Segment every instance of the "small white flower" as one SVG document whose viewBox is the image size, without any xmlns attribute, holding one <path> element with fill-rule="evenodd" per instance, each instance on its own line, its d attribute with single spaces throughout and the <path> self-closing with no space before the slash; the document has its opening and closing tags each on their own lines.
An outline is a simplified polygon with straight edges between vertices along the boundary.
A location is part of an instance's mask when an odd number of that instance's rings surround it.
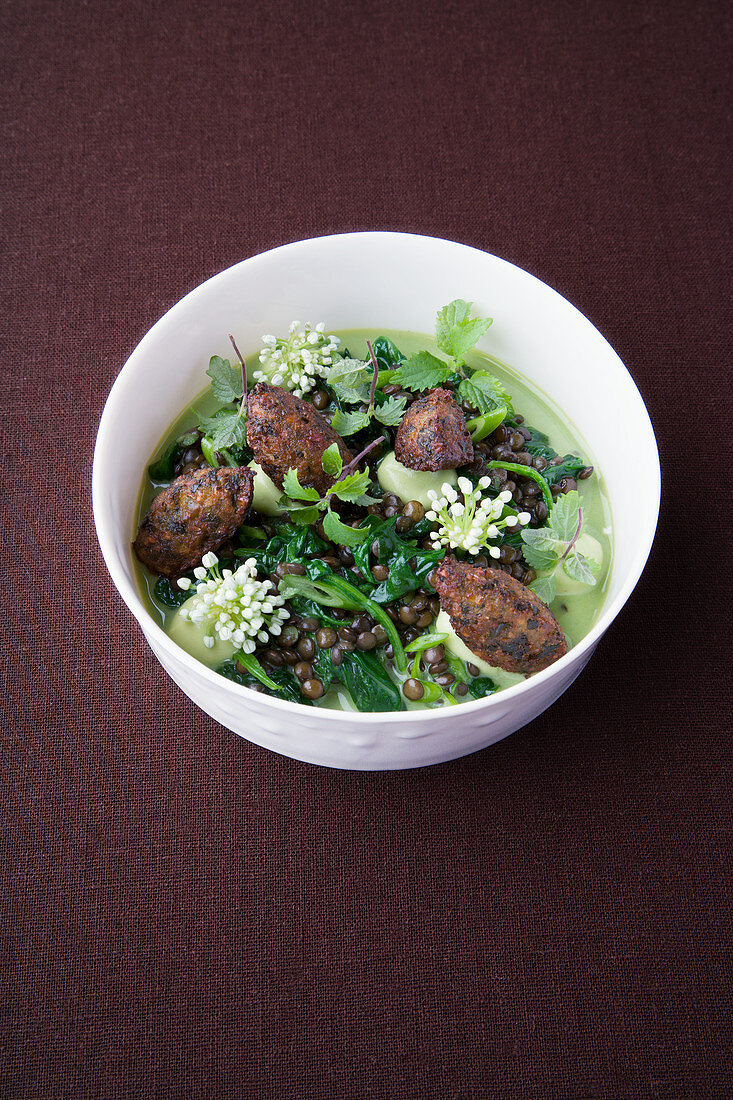
<svg viewBox="0 0 733 1100">
<path fill-rule="evenodd" d="M 178 579 L 177 583 L 178 587 L 184 591 L 190 589 L 192 583 L 190 579 L 185 577 Z"/>
<path fill-rule="evenodd" d="M 275 636 L 281 632 L 281 624 L 291 613 L 283 606 L 284 598 L 274 591 L 272 581 L 258 579 L 255 558 L 249 558 L 233 572 L 227 568 L 220 574 L 217 556 L 209 551 L 202 559 L 202 565 L 193 571 L 198 581 L 193 595 L 179 613 L 181 618 L 205 626 L 204 644 L 208 648 L 213 647 L 217 638 L 222 641 L 232 641 L 247 652 L 253 652 L 256 646 L 251 639 L 256 636 L 261 642 L 267 642 L 271 634 Z"/>
<path fill-rule="evenodd" d="M 460 548 L 475 556 L 482 546 L 487 548 L 490 556 L 496 560 L 500 555 L 500 547 L 488 544 L 501 536 L 502 531 L 529 523 L 531 518 L 527 511 L 517 515 L 507 508 L 513 497 L 508 490 L 504 490 L 495 498 L 482 498 L 484 490 L 490 487 L 492 481 L 487 477 L 482 477 L 475 488 L 466 477 L 460 477 L 457 485 L 464 499 L 460 500 L 455 488 L 447 483 L 442 484 L 440 498 L 432 489 L 427 493 L 433 507 L 425 513 L 428 520 L 439 525 L 430 533 L 430 540 L 435 547 L 441 546 L 452 549 Z"/>
<path fill-rule="evenodd" d="M 340 341 L 336 336 L 325 336 L 325 323 L 320 323 L 313 328 L 307 323 L 300 330 L 300 322 L 294 320 L 289 327 L 289 336 L 285 339 L 277 339 L 272 335 L 262 336 L 263 347 L 259 355 L 261 368 L 253 372 L 255 380 L 282 386 L 301 398 L 315 388 L 319 378 L 326 378 L 333 360 L 333 353 L 337 351 Z"/>
</svg>

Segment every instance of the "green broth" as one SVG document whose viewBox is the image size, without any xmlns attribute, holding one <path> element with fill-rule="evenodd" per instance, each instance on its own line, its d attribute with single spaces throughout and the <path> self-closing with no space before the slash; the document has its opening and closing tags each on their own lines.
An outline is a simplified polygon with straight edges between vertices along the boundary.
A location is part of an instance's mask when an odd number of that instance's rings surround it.
<svg viewBox="0 0 733 1100">
<path fill-rule="evenodd" d="M 571 648 L 587 634 L 599 617 L 605 600 L 612 557 L 610 508 L 597 467 L 592 477 L 578 483 L 584 515 L 584 529 L 595 537 L 603 549 L 603 563 L 596 585 L 582 594 L 558 596 L 551 606 Z M 553 402 L 513 369 L 495 358 L 473 351 L 467 358 L 468 367 L 488 370 L 504 383 L 512 398 L 515 410 L 522 415 L 528 425 L 546 434 L 558 454 L 577 453 L 589 464 L 594 464 L 593 456 L 582 435 Z M 388 336 L 406 357 L 423 348 L 440 355 L 434 340 L 430 337 L 407 332 L 358 329 L 341 332 L 341 348 L 347 348 L 352 356 L 364 359 L 368 357 L 366 342 L 378 335 Z M 154 457 L 158 457 L 172 442 L 197 425 L 196 411 L 211 416 L 221 405 L 208 386 L 199 396 L 175 421 L 156 450 Z M 154 619 L 166 630 L 177 610 L 161 603 L 154 595 L 156 577 L 135 560 L 139 586 L 145 602 Z M 153 498 L 163 485 L 151 483 L 146 471 L 139 497 L 137 520 L 139 524 Z M 335 685 L 318 704 L 331 709 L 350 709 L 348 694 L 341 685 Z M 258 354 L 247 358 L 248 381 L 252 384 L 252 375 L 259 365 Z M 408 709 L 424 709 L 422 704 L 405 701 Z"/>
</svg>

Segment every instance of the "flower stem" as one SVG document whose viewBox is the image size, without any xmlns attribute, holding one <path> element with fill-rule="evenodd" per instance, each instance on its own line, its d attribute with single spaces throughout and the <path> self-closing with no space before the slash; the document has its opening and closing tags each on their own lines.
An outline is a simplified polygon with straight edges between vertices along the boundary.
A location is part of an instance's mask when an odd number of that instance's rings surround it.
<svg viewBox="0 0 733 1100">
<path fill-rule="evenodd" d="M 512 463 L 501 460 L 494 460 L 487 463 L 487 466 L 492 469 L 502 469 L 532 479 L 538 484 L 542 491 L 543 499 L 550 510 L 553 506 L 553 498 L 547 482 L 538 471 L 533 468 L 520 464 Z"/>
<path fill-rule="evenodd" d="M 353 459 L 344 467 L 338 480 L 341 480 L 354 471 L 359 462 L 369 453 L 380 444 L 388 442 L 386 436 L 380 436 L 369 444 Z"/>
<path fill-rule="evenodd" d="M 246 366 L 243 358 L 234 339 L 233 335 L 229 332 L 228 336 L 236 354 L 239 359 L 242 370 L 243 386 L 242 404 L 246 404 L 247 390 Z"/>
<path fill-rule="evenodd" d="M 568 556 L 579 537 L 583 522 L 583 514 L 582 507 L 578 507 L 578 524 L 572 539 L 568 545 L 558 564 L 560 564 Z"/>
<path fill-rule="evenodd" d="M 372 364 L 373 368 L 373 376 L 370 390 L 369 403 L 369 409 L 370 413 L 373 412 L 374 406 L 375 394 L 379 372 L 378 362 L 374 353 L 371 342 L 367 340 L 367 346 Z"/>
</svg>

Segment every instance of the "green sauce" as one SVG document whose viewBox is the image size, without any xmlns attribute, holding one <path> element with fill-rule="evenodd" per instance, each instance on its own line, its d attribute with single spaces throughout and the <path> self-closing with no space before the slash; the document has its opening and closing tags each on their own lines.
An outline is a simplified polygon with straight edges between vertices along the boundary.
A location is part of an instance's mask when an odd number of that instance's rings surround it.
<svg viewBox="0 0 733 1100">
<path fill-rule="evenodd" d="M 603 554 L 596 586 L 586 587 L 560 580 L 557 597 L 551 607 L 571 647 L 581 640 L 599 618 L 605 600 L 612 556 L 610 507 L 597 468 L 592 478 L 578 483 L 584 518 L 583 537 L 588 536 L 596 542 L 588 551 Z M 593 456 L 581 433 L 548 397 L 533 387 L 516 371 L 493 357 L 474 352 L 467 357 L 467 366 L 488 370 L 504 383 L 512 398 L 515 410 L 523 415 L 526 424 L 546 434 L 557 453 L 577 453 L 589 464 L 594 464 Z M 188 651 L 201 658 L 201 645 L 189 635 L 193 627 L 182 631 L 180 620 L 174 621 L 178 610 L 162 604 L 154 595 L 155 578 L 136 560 L 137 577 L 144 599 L 154 619 Z M 411 333 L 359 329 L 340 333 L 342 345 L 353 357 L 368 358 L 366 340 L 379 335 L 388 336 L 407 357 L 422 348 L 441 356 L 432 338 Z M 401 482 L 399 464 L 388 455 L 383 461 L 387 466 L 382 477 L 373 467 L 384 490 L 398 492 L 402 499 L 418 499 L 425 504 L 427 487 L 439 488 L 443 481 L 456 479 L 454 471 L 417 475 L 426 482 L 414 480 L 416 471 L 408 471 L 408 481 Z M 198 425 L 195 410 L 211 416 L 221 405 L 208 387 L 178 418 L 156 450 L 156 457 L 180 436 Z M 353 709 L 346 690 L 335 684 L 319 704 L 330 709 Z M 146 472 L 139 498 L 138 523 L 161 486 L 150 483 Z M 277 515 L 273 489 L 263 479 L 259 499 L 267 515 Z M 258 354 L 248 358 L 247 373 L 251 384 L 253 371 L 259 367 Z M 213 651 L 206 651 L 206 664 L 213 664 Z M 410 703 L 409 709 L 421 709 L 421 704 Z M 399 492 L 398 484 L 403 484 L 405 493 Z M 433 486 L 433 478 L 441 483 Z"/>
</svg>

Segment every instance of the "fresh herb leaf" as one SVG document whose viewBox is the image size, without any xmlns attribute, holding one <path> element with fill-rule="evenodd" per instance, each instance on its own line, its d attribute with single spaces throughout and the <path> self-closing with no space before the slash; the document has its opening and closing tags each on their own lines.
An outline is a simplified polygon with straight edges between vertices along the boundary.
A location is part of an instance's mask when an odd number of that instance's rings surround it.
<svg viewBox="0 0 733 1100">
<path fill-rule="evenodd" d="M 337 408 L 332 417 L 331 425 L 334 431 L 342 437 L 346 437 L 354 434 L 367 426 L 371 418 L 370 414 L 368 410 L 358 410 L 351 413 L 346 413 Z"/>
<path fill-rule="evenodd" d="M 352 403 L 368 401 L 371 381 L 371 371 L 363 361 L 349 358 L 337 360 L 330 368 L 327 380 L 328 384 L 343 402 Z"/>
<path fill-rule="evenodd" d="M 403 417 L 408 397 L 404 396 L 399 397 L 391 396 L 374 408 L 374 417 L 382 424 L 386 426 L 394 427 L 398 425 Z"/>
<path fill-rule="evenodd" d="M 600 569 L 599 563 L 576 550 L 567 556 L 563 564 L 563 569 L 568 576 L 586 585 L 595 585 L 595 575 Z"/>
<path fill-rule="evenodd" d="M 241 368 L 232 366 L 229 360 L 216 356 L 212 356 L 206 373 L 212 380 L 211 388 L 216 398 L 224 403 L 230 403 L 241 398 L 243 394 L 243 377 Z"/>
<path fill-rule="evenodd" d="M 288 507 L 289 502 L 284 498 L 285 505 L 291 518 L 292 522 L 298 525 L 311 525 L 317 522 L 320 517 L 320 511 L 317 505 L 300 507 Z"/>
<path fill-rule="evenodd" d="M 419 351 L 400 366 L 394 380 L 399 382 L 403 387 L 414 392 L 418 392 L 439 386 L 446 381 L 452 372 L 453 368 L 427 351 Z"/>
<path fill-rule="evenodd" d="M 460 368 L 465 361 L 465 357 L 491 325 L 492 320 L 479 318 L 470 319 L 471 304 L 458 298 L 439 311 L 436 320 L 436 341 L 440 349 L 454 359 L 456 366 Z"/>
<path fill-rule="evenodd" d="M 283 488 L 288 497 L 295 500 L 303 500 L 316 502 L 320 500 L 320 494 L 315 488 L 300 486 L 297 469 L 289 468 L 285 475 L 283 482 Z"/>
<path fill-rule="evenodd" d="M 351 547 L 359 545 L 369 537 L 369 532 L 353 528 L 343 523 L 332 510 L 328 509 L 323 518 L 323 528 L 325 533 L 330 540 L 337 544 Z"/>
<path fill-rule="evenodd" d="M 347 475 L 336 482 L 328 491 L 327 497 L 334 496 L 346 502 L 369 505 L 376 502 L 376 498 L 369 496 L 367 490 L 371 483 L 371 478 L 368 470 Z"/>
<path fill-rule="evenodd" d="M 512 411 L 511 397 L 506 391 L 501 382 L 489 373 L 479 370 L 472 373 L 470 377 L 462 380 L 459 384 L 458 389 L 459 396 L 468 401 L 482 414 L 492 413 L 503 407 L 505 416 Z"/>
<path fill-rule="evenodd" d="M 556 583 L 554 573 L 547 576 L 539 577 L 528 586 L 548 607 L 552 603 L 556 595 Z"/>
<path fill-rule="evenodd" d="M 321 459 L 322 468 L 325 473 L 331 477 L 338 478 L 342 472 L 343 462 L 339 448 L 337 443 L 332 443 L 324 452 Z"/>
<path fill-rule="evenodd" d="M 596 581 L 594 575 L 601 566 L 578 550 L 578 542 L 583 526 L 583 518 L 580 495 L 577 491 L 572 491 L 557 498 L 548 517 L 547 525 L 539 529 L 526 529 L 521 532 L 525 560 L 533 568 L 541 573 L 529 587 L 546 603 L 551 603 L 556 594 L 556 574 L 561 567 L 568 576 L 588 585 L 594 585 Z"/>
<path fill-rule="evenodd" d="M 230 446 L 245 447 L 247 442 L 246 435 L 246 420 L 243 412 L 244 404 L 238 411 L 228 410 L 221 410 L 212 417 L 206 417 L 199 415 L 199 426 L 204 435 L 209 439 L 214 450 L 221 450 Z"/>
<path fill-rule="evenodd" d="M 580 498 L 577 491 L 573 491 L 556 498 L 547 521 L 550 529 L 556 534 L 557 538 L 567 543 L 575 536 L 579 522 Z"/>
</svg>

